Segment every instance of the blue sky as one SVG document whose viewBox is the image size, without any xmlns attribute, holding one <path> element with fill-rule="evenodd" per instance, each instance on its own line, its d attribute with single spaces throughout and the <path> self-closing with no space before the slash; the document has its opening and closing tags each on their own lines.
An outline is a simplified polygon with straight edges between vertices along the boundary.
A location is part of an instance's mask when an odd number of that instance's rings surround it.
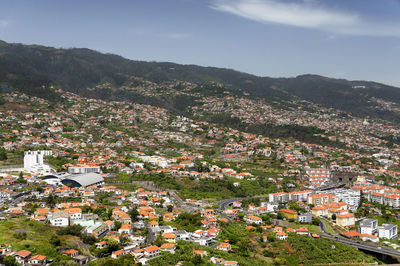
<svg viewBox="0 0 400 266">
<path fill-rule="evenodd" d="M 85 47 L 108 53 L 115 53 L 134 60 L 162 61 L 209 66 L 226 67 L 262 76 L 287 77 L 310 73 L 333 77 L 360 80 L 372 80 L 400 86 L 400 0 L 96 0 L 0 0 L 0 39 L 10 42 L 45 45 L 65 48 L 76 47 Z"/>
</svg>

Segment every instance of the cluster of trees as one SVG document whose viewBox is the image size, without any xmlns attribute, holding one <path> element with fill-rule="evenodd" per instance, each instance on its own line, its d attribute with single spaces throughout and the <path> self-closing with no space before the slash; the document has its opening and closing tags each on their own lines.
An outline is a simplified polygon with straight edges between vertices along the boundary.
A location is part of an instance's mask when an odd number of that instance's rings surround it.
<svg viewBox="0 0 400 266">
<path fill-rule="evenodd" d="M 0 150 L 0 161 L 4 161 L 8 159 L 7 150 L 1 147 Z"/>
<path fill-rule="evenodd" d="M 240 186 L 234 186 L 233 183 L 238 180 L 230 179 L 212 179 L 206 178 L 198 180 L 182 180 L 162 173 L 156 174 L 152 173 L 148 174 L 141 174 L 137 173 L 132 175 L 130 179 L 137 181 L 151 181 L 161 187 L 175 190 L 184 198 L 212 198 L 216 199 L 249 196 L 263 194 L 272 192 L 273 188 L 266 178 L 259 178 L 256 180 L 242 180 Z"/>
<path fill-rule="evenodd" d="M 214 96 L 220 96 L 224 94 L 224 92 L 229 92 L 234 95 L 237 96 L 242 96 L 243 92 L 240 90 L 233 88 L 230 86 L 220 86 L 213 83 L 206 82 L 196 87 L 191 90 L 192 93 L 197 93 L 205 95 Z"/>
<path fill-rule="evenodd" d="M 250 259 L 247 252 L 251 247 L 250 243 L 243 242 L 243 245 L 247 243 L 247 247 L 243 246 L 240 247 L 236 246 L 234 251 L 228 253 L 214 249 L 209 247 L 194 245 L 193 243 L 181 241 L 178 241 L 175 255 L 167 252 L 161 256 L 151 260 L 149 263 L 151 265 L 163 266 L 164 265 L 176 265 L 179 261 L 183 265 L 192 266 L 203 265 L 210 266 L 215 265 L 210 260 L 211 257 L 216 257 L 226 259 L 224 260 L 237 261 L 241 265 L 247 266 L 256 265 L 266 265 L 265 261 L 259 259 L 255 257 L 253 257 Z M 193 255 L 193 250 L 195 249 L 205 250 L 208 254 L 208 256 L 203 258 L 197 255 Z M 243 248 L 243 252 L 237 250 Z"/>
<path fill-rule="evenodd" d="M 322 145 L 327 145 L 340 147 L 344 147 L 343 143 L 336 141 L 329 140 L 328 138 L 320 136 L 320 134 L 326 134 L 325 130 L 312 126 L 288 125 L 258 124 L 250 124 L 242 122 L 238 117 L 231 117 L 231 114 L 227 113 L 218 113 L 206 117 L 207 120 L 213 123 L 220 124 L 220 125 L 230 127 L 246 132 L 263 135 L 272 138 L 292 138 L 296 139 L 300 141 Z"/>
<path fill-rule="evenodd" d="M 0 259 L 0 263 L 5 265 L 6 266 L 16 266 L 20 265 L 16 262 L 16 260 L 14 256 L 1 256 Z"/>
<path fill-rule="evenodd" d="M 63 227 L 65 228 L 60 228 L 57 232 L 58 235 L 70 235 L 79 237 L 85 244 L 94 244 L 96 241 L 95 237 L 91 235 L 86 234 L 81 231 L 83 231 L 83 227 L 80 225 L 71 225 L 73 226 Z"/>
<path fill-rule="evenodd" d="M 180 214 L 179 215 L 175 220 L 174 223 L 176 223 L 178 227 L 184 230 L 191 232 L 195 231 L 198 227 L 202 225 L 201 222 L 201 218 L 200 214 L 192 214 L 185 212 L 184 212 Z"/>
<path fill-rule="evenodd" d="M 135 262 L 134 257 L 131 255 L 122 255 L 124 256 L 120 256 L 116 259 L 113 259 L 110 257 L 98 259 L 94 261 L 91 261 L 90 264 L 92 266 L 101 266 L 105 265 L 110 266 L 119 266 L 123 265 L 126 266 L 137 265 Z"/>
<path fill-rule="evenodd" d="M 45 158 L 51 166 L 52 165 L 57 171 L 61 171 L 62 170 L 62 166 L 64 165 L 72 162 L 72 160 L 61 156 L 53 157 L 54 156 L 49 156 Z"/>
<path fill-rule="evenodd" d="M 246 257 L 250 256 L 250 254 L 252 250 L 252 245 L 249 243 L 251 242 L 244 227 L 243 227 L 236 223 L 228 223 L 221 226 L 221 230 L 220 237 L 221 239 L 228 240 L 232 247 L 234 252 L 242 256 Z"/>
<path fill-rule="evenodd" d="M 321 238 L 322 239 L 317 239 L 311 238 L 307 236 L 301 236 L 294 234 L 290 234 L 288 240 L 289 243 L 294 250 L 296 250 L 296 254 L 299 258 L 301 263 L 305 265 L 335 263 L 349 264 L 354 263 L 371 263 L 374 261 L 372 257 L 370 257 L 359 251 L 355 247 L 350 247 L 344 244 Z"/>
<path fill-rule="evenodd" d="M 18 233 L 14 233 L 14 237 L 17 239 L 21 240 L 25 240 L 27 237 L 27 233 L 25 232 L 16 232 Z"/>
<path fill-rule="evenodd" d="M 101 249 L 96 248 L 96 246 L 94 243 L 90 248 L 90 250 L 92 254 L 97 255 L 95 256 L 101 258 L 103 257 L 107 257 L 111 255 L 112 253 L 113 252 L 121 249 L 121 244 L 116 241 L 113 239 L 107 239 L 107 246 Z"/>
</svg>

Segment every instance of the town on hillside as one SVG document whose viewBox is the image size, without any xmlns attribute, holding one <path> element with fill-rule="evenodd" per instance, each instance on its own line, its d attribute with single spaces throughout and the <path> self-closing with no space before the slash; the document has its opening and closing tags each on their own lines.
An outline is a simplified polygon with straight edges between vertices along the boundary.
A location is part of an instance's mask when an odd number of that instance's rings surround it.
<svg viewBox="0 0 400 266">
<path fill-rule="evenodd" d="M 56 88 L 62 99 L 56 105 L 51 101 L 17 92 L 1 94 L 0 119 L 0 263 L 6 265 L 303 265 L 334 263 L 342 265 L 356 264 L 395 263 L 400 261 L 400 242 L 397 235 L 400 222 L 400 146 L 382 136 L 400 132 L 400 126 L 377 119 L 363 119 L 332 109 L 326 109 L 310 103 L 303 103 L 303 108 L 281 109 L 262 100 L 251 99 L 227 90 L 219 97 L 211 95 L 193 105 L 190 116 L 176 115 L 160 107 L 123 101 L 110 101 L 88 98 Z M 137 78 L 136 86 L 128 88 L 146 96 L 179 95 L 196 96 L 197 84 L 177 81 L 159 84 Z M 283 126 L 317 128 L 308 142 L 275 132 L 262 134 L 256 130 L 263 122 L 279 127 Z M 214 117 L 228 118 L 226 125 Z M 235 118 L 246 124 L 234 124 Z"/>
</svg>

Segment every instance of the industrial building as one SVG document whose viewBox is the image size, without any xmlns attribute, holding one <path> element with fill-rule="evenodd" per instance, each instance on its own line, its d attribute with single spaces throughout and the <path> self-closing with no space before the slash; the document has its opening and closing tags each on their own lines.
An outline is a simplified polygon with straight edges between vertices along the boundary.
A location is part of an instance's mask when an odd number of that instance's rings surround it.
<svg viewBox="0 0 400 266">
<path fill-rule="evenodd" d="M 98 184 L 102 184 L 104 181 L 103 177 L 99 174 L 95 173 L 77 174 L 73 175 L 66 173 L 61 173 L 59 174 L 55 174 L 46 176 L 43 180 L 49 184 L 53 185 L 57 185 L 61 184 L 72 187 L 85 187 Z"/>
</svg>

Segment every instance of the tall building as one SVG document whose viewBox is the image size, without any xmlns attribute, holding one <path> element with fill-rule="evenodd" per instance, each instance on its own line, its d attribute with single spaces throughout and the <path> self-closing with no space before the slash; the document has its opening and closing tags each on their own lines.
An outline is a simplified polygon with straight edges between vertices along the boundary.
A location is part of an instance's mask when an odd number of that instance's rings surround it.
<svg viewBox="0 0 400 266">
<path fill-rule="evenodd" d="M 383 238 L 390 239 L 394 238 L 397 236 L 397 232 L 398 228 L 397 225 L 389 224 L 382 224 L 382 225 L 378 227 L 378 234 L 379 238 Z"/>
<path fill-rule="evenodd" d="M 42 174 L 50 173 L 51 172 L 51 168 L 43 163 L 44 156 L 48 156 L 52 155 L 52 151 L 50 150 L 40 150 L 38 151 L 26 151 L 24 154 L 24 170 L 35 173 Z"/>
<path fill-rule="evenodd" d="M 378 221 L 375 219 L 370 219 L 368 218 L 361 221 L 358 227 L 358 231 L 362 234 L 368 234 L 372 235 L 376 233 L 378 229 Z"/>
</svg>

